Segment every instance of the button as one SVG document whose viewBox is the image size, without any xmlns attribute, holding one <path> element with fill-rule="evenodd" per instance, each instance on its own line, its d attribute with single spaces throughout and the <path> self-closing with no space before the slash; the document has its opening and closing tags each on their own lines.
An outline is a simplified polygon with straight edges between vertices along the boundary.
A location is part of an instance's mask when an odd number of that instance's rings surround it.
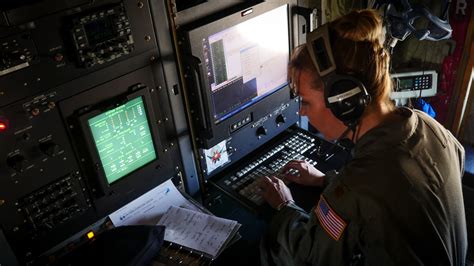
<svg viewBox="0 0 474 266">
<path fill-rule="evenodd" d="M 0 119 L 0 133 L 5 132 L 8 130 L 9 126 L 9 121 L 7 119 L 1 118 Z"/>
<path fill-rule="evenodd" d="M 63 54 L 59 53 L 58 53 L 54 56 L 54 60 L 57 62 L 61 62 L 64 58 Z"/>
<path fill-rule="evenodd" d="M 36 116 L 40 114 L 40 110 L 37 108 L 35 108 L 31 110 L 30 113 L 34 116 Z"/>
</svg>

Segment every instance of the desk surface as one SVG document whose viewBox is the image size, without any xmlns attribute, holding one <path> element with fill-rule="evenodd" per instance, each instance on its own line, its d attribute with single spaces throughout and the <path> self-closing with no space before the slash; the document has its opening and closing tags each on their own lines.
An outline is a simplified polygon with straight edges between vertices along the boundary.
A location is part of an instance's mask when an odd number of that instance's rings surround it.
<svg viewBox="0 0 474 266">
<path fill-rule="evenodd" d="M 239 231 L 242 238 L 225 250 L 211 265 L 230 265 L 238 261 L 240 265 L 260 265 L 260 255 L 259 250 L 260 240 L 268 226 L 275 211 L 269 206 L 264 207 L 262 211 L 258 212 L 250 209 L 244 206 L 234 199 L 225 194 L 216 188 L 210 187 L 207 195 L 204 200 L 204 205 L 214 214 L 221 217 L 238 221 L 242 226 Z M 319 198 L 322 189 L 317 187 L 306 187 L 292 183 L 289 187 L 297 204 L 308 211 L 312 208 Z"/>
</svg>

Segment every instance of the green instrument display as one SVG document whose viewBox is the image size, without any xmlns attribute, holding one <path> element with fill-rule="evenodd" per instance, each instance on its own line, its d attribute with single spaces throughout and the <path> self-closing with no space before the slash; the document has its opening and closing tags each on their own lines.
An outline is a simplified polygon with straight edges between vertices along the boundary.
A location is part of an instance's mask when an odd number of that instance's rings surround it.
<svg viewBox="0 0 474 266">
<path fill-rule="evenodd" d="M 144 103 L 142 97 L 137 97 L 115 108 L 88 119 L 88 124 L 92 133 L 95 145 L 97 149 L 107 181 L 110 184 L 120 179 L 150 162 L 156 159 L 156 155 L 148 120 L 145 110 Z"/>
</svg>

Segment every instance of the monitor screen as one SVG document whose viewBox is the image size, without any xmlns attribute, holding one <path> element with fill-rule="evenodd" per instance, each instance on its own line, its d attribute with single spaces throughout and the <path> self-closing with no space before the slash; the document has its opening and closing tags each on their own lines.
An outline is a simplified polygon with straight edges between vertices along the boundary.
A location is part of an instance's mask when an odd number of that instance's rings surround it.
<svg viewBox="0 0 474 266">
<path fill-rule="evenodd" d="M 106 18 L 101 18 L 88 23 L 84 25 L 84 29 L 86 33 L 87 39 L 90 46 L 95 46 L 98 44 L 111 39 L 111 38 L 115 37 L 114 22 L 110 17 L 104 17 Z"/>
<path fill-rule="evenodd" d="M 287 6 L 285 5 L 213 34 L 202 40 L 205 64 L 207 71 L 207 76 L 210 87 L 214 120 L 216 124 L 245 108 L 259 101 L 264 97 L 281 88 L 287 84 L 287 68 L 289 57 L 289 36 Z"/>
<path fill-rule="evenodd" d="M 87 122 L 92 134 L 93 138 L 108 184 L 115 182 L 132 172 L 140 168 L 150 162 L 156 159 L 156 155 L 148 120 L 144 104 L 142 97 L 137 97 L 126 102 L 114 108 L 88 119 Z"/>
</svg>

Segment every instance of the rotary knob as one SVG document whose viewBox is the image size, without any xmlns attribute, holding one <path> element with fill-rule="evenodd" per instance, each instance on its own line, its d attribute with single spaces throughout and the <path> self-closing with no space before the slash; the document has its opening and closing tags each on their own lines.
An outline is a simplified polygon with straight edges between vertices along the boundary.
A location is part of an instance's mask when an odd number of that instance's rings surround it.
<svg viewBox="0 0 474 266">
<path fill-rule="evenodd" d="M 27 161 L 24 156 L 20 154 L 16 154 L 7 158 L 7 165 L 13 169 L 18 172 L 23 172 L 26 165 Z"/>
<path fill-rule="evenodd" d="M 281 114 L 277 116 L 275 120 L 275 121 L 277 125 L 277 126 L 281 126 L 279 125 L 282 124 L 286 123 L 287 118 L 282 114 Z"/>
<path fill-rule="evenodd" d="M 261 126 L 257 128 L 256 133 L 257 137 L 260 138 L 267 135 L 268 130 L 263 126 Z"/>
<path fill-rule="evenodd" d="M 58 155 L 59 151 L 61 150 L 59 145 L 53 142 L 49 141 L 47 142 L 41 143 L 39 146 L 40 150 L 45 154 L 50 157 L 54 157 Z"/>
</svg>

